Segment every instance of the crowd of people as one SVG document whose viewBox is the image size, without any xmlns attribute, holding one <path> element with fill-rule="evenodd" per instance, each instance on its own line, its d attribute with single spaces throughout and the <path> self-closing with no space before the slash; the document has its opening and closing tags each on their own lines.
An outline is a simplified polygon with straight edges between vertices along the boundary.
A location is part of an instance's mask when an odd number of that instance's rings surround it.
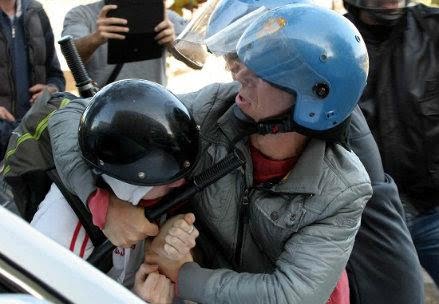
<svg viewBox="0 0 439 304">
<path fill-rule="evenodd" d="M 6 165 L 15 152 L 33 158 L 44 149 L 16 149 L 27 137 L 24 126 L 37 125 L 40 133 L 33 137 L 39 146 L 47 143 L 62 184 L 52 185 L 30 221 L 32 226 L 86 260 L 96 247 L 63 191 L 77 195 L 92 222 L 115 247 L 108 275 L 151 303 L 349 303 L 424 303 L 422 266 L 439 286 L 439 68 L 437 58 L 439 43 L 439 9 L 420 4 L 410 5 L 407 0 L 345 0 L 346 16 L 316 5 L 310 0 L 217 0 L 206 3 L 213 6 L 189 25 L 206 22 L 203 47 L 223 59 L 235 82 L 209 85 L 193 93 L 175 95 L 166 88 L 166 50 L 160 58 L 108 65 L 108 40 L 124 40 L 130 29 L 128 20 L 110 16 L 117 6 L 101 1 L 76 7 L 65 15 L 63 35 L 71 35 L 89 74 L 102 89 L 91 98 L 74 98 L 61 93 L 66 86 L 54 48 L 54 39 L 46 13 L 35 0 L 0 0 L 1 40 L 4 46 L 0 108 L 0 142 Z M 157 222 L 148 221 L 143 210 L 159 205 L 168 194 L 185 186 L 191 179 L 235 151 L 246 163 L 190 198 L 190 204 L 171 210 Z M 162 20 L 154 27 L 156 43 L 172 50 L 175 38 L 189 22 L 171 10 L 166 10 Z M 60 108 L 43 118 L 39 105 L 61 96 Z M 21 123 L 19 132 L 11 140 L 13 149 L 6 151 L 11 131 Z M 48 138 L 40 141 L 44 119 Z M 196 53 L 201 49 L 192 42 Z"/>
</svg>

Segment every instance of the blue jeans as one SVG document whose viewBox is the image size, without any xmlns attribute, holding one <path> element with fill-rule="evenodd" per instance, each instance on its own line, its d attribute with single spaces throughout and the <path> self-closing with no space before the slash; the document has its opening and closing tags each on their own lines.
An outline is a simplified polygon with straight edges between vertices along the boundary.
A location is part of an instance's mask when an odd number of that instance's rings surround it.
<svg viewBox="0 0 439 304">
<path fill-rule="evenodd" d="M 405 206 L 407 225 L 411 234 L 413 241 L 419 257 L 420 263 L 432 278 L 437 286 L 439 286 L 439 206 L 424 213 L 419 213 L 412 207 Z"/>
</svg>

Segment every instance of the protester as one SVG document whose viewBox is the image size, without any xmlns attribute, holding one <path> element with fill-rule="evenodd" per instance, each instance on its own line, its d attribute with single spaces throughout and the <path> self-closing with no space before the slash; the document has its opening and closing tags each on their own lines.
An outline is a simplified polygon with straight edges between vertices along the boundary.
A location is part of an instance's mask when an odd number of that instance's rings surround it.
<svg viewBox="0 0 439 304">
<path fill-rule="evenodd" d="M 198 154 L 198 132 L 194 120 L 177 98 L 160 85 L 142 80 L 126 80 L 113 83 L 103 89 L 90 100 L 82 99 L 73 101 L 66 107 L 75 109 L 80 114 L 88 104 L 79 124 L 79 130 L 75 136 L 79 137 L 81 155 L 94 169 L 106 191 L 100 188 L 90 200 L 88 206 L 92 215 L 93 223 L 106 232 L 112 230 L 111 221 L 116 213 L 124 215 L 128 205 L 150 207 L 171 190 L 182 185 L 185 177 L 193 168 Z M 81 257 L 86 259 L 94 248 L 81 223 L 58 188 L 53 184 L 49 192 L 32 220 L 31 225 Z M 108 274 L 127 287 L 133 287 L 136 272 L 143 261 L 144 247 L 143 240 L 129 248 L 116 248 L 113 253 L 113 267 Z M 173 247 L 174 241 L 185 242 L 189 244 L 185 252 L 195 245 L 194 240 L 199 233 L 193 226 L 194 218 L 192 213 L 170 219 L 164 229 L 164 233 L 171 229 L 179 234 L 177 239 L 162 242 L 168 246 L 161 252 L 166 256 L 178 258 L 173 251 L 169 256 L 166 250 Z M 148 301 L 152 301 L 151 293 L 156 283 L 167 290 L 162 295 L 172 296 L 173 289 L 169 281 L 158 273 L 146 279 L 146 274 L 158 271 L 152 267 L 143 265 L 136 278 L 136 290 Z M 147 236 L 155 236 L 158 232 L 158 227 L 145 219 L 141 208 L 136 207 L 138 220 L 131 219 L 133 225 L 142 225 Z M 115 208 L 102 204 L 109 191 L 121 199 L 128 200 L 131 204 L 122 203 Z M 62 115 L 62 110 L 53 115 Z M 76 124 L 75 130 L 78 130 L 78 120 Z"/>
<path fill-rule="evenodd" d="M 345 5 L 348 12 L 347 16 L 358 28 L 365 40 L 371 60 L 371 68 L 366 89 L 359 103 L 378 145 L 383 161 L 384 170 L 395 178 L 405 210 L 407 223 L 422 266 L 426 269 L 437 285 L 439 285 L 439 112 L 439 64 L 437 58 L 439 50 L 439 9 L 425 6 L 421 4 L 407 7 L 408 1 L 402 0 L 369 1 L 365 0 L 346 0 Z"/>
<path fill-rule="evenodd" d="M 63 91 L 65 87 L 65 82 L 54 47 L 54 39 L 52 29 L 48 18 L 43 8 L 39 2 L 32 0 L 0 0 L 0 42 L 1 46 L 0 93 L 0 159 L 3 159 L 11 132 L 18 124 L 21 119 L 44 90 L 51 92 Z"/>
<path fill-rule="evenodd" d="M 108 39 L 124 39 L 124 34 L 129 32 L 129 24 L 126 19 L 111 17 L 106 16 L 110 12 L 118 7 L 115 5 L 105 5 L 105 1 L 101 0 L 87 5 L 81 5 L 74 8 L 67 13 L 64 22 L 62 35 L 71 35 L 75 40 L 75 44 L 81 57 L 85 63 L 85 67 L 91 78 L 101 87 L 115 80 L 131 78 L 145 79 L 166 85 L 166 52 L 163 52 L 161 58 L 134 62 L 127 62 L 118 68 L 118 65 L 107 63 L 108 43 Z M 155 27 L 156 34 L 155 38 L 159 44 L 164 46 L 171 45 L 175 38 L 182 30 L 187 22 L 181 17 L 174 12 L 170 10 L 166 11 L 165 19 Z"/>
</svg>

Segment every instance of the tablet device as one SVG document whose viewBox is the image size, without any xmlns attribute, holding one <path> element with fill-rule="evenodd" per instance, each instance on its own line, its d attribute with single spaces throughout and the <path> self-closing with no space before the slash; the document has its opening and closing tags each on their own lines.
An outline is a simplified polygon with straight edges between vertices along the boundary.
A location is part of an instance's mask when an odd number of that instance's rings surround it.
<svg viewBox="0 0 439 304">
<path fill-rule="evenodd" d="M 107 0 L 105 4 L 114 4 L 118 6 L 117 9 L 109 11 L 107 17 L 115 17 L 127 19 L 130 30 L 126 35 L 124 40 L 108 39 L 108 55 L 107 60 L 109 64 L 113 64 L 138 61 L 160 58 L 163 52 L 163 47 L 157 43 L 154 39 L 157 33 L 153 30 L 157 25 L 164 20 L 164 7 L 163 0 Z"/>
</svg>

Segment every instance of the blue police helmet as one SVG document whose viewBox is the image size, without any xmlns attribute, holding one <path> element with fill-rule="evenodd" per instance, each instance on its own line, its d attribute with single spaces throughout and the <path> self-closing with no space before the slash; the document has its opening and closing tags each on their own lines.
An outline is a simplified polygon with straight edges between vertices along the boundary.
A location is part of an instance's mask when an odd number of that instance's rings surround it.
<svg viewBox="0 0 439 304">
<path fill-rule="evenodd" d="M 239 59 L 244 64 L 258 76 L 269 83 L 277 87 L 290 92 L 296 96 L 296 101 L 291 114 L 293 122 L 303 128 L 313 131 L 324 131 L 336 127 L 348 118 L 356 105 L 366 84 L 366 80 L 368 72 L 368 56 L 366 47 L 360 34 L 353 24 L 344 17 L 330 10 L 305 4 L 283 6 L 269 11 L 255 20 L 243 33 L 236 48 Z"/>
</svg>

